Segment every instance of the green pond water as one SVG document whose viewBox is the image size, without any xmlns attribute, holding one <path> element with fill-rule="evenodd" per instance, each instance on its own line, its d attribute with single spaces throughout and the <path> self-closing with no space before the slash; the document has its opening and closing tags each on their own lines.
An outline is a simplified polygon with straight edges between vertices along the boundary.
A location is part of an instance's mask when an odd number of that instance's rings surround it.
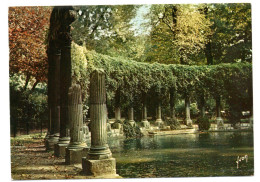
<svg viewBox="0 0 260 182">
<path fill-rule="evenodd" d="M 182 134 L 178 135 L 156 136 L 150 136 L 134 139 L 119 139 L 109 140 L 109 145 L 114 157 L 116 160 L 116 164 L 117 174 L 125 178 L 167 177 L 183 177 L 234 176 L 250 176 L 254 174 L 254 162 L 253 139 L 253 132 L 211 132 L 213 133 Z M 239 168 L 237 169 L 236 161 L 238 156 L 242 157 L 242 156 L 248 155 L 248 163 L 245 159 L 239 163 Z"/>
</svg>

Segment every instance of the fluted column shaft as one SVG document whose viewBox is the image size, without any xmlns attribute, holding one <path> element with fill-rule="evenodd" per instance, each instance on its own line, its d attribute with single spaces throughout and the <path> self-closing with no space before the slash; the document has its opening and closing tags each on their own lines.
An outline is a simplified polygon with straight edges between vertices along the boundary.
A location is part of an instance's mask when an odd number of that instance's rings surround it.
<svg viewBox="0 0 260 182">
<path fill-rule="evenodd" d="M 107 141 L 107 122 L 106 103 L 106 99 L 105 78 L 105 74 L 103 70 L 96 70 L 91 73 L 90 86 L 90 109 L 91 131 L 91 146 L 89 154 L 89 158 L 92 159 L 96 159 L 109 158 L 111 157 L 111 153 L 108 146 Z"/>
<path fill-rule="evenodd" d="M 77 146 L 82 144 L 83 142 L 83 115 L 82 111 L 83 109 L 82 105 L 81 92 L 80 85 L 76 84 L 71 86 L 68 93 L 68 106 L 69 104 L 68 111 L 68 118 L 70 125 L 70 142 L 69 147 Z"/>
</svg>

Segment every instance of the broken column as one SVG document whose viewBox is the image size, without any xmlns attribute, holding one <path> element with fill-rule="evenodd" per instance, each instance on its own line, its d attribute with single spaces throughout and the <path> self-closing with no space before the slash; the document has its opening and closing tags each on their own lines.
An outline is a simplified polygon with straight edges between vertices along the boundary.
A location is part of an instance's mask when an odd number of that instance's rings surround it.
<svg viewBox="0 0 260 182">
<path fill-rule="evenodd" d="M 68 114 L 68 92 L 69 88 L 71 85 L 71 68 L 72 70 L 71 63 L 71 42 L 72 40 L 70 31 L 71 27 L 70 25 L 75 19 L 75 12 L 73 11 L 73 7 L 69 6 L 65 6 L 67 7 L 57 7 L 59 10 L 59 16 L 61 17 L 60 21 L 62 21 L 60 31 L 61 50 L 60 73 L 60 128 L 60 134 L 59 141 L 55 146 L 54 151 L 54 155 L 58 157 L 64 157 L 65 155 L 65 149 L 68 145 L 70 141 L 69 131 Z"/>
<path fill-rule="evenodd" d="M 96 70 L 91 73 L 90 84 L 90 107 L 91 141 L 91 145 L 90 150 L 87 156 L 82 158 L 82 163 L 83 173 L 87 175 L 94 176 L 108 176 L 112 177 L 116 176 L 116 163 L 115 158 L 112 158 L 112 154 L 107 143 L 107 123 L 106 119 L 107 115 L 106 110 L 106 101 L 105 78 L 105 74 L 103 70 Z"/>
<path fill-rule="evenodd" d="M 88 149 L 86 143 L 84 142 L 83 123 L 83 112 L 82 114 L 83 109 L 82 105 L 81 92 L 80 85 L 76 84 L 75 84 L 69 89 L 68 96 L 68 119 L 70 126 L 70 142 L 67 148 L 66 149 L 65 162 L 66 164 L 70 164 L 81 163 L 82 161 L 82 157 L 86 157 L 86 156 Z"/>
<path fill-rule="evenodd" d="M 188 127 L 192 127 L 192 121 L 190 117 L 190 100 L 189 96 L 186 96 L 185 99 L 185 123 Z"/>
<path fill-rule="evenodd" d="M 224 129 L 224 122 L 222 118 L 221 117 L 221 98 L 222 97 L 218 96 L 216 98 L 216 119 L 218 131 L 220 128 L 220 130 Z"/>
</svg>

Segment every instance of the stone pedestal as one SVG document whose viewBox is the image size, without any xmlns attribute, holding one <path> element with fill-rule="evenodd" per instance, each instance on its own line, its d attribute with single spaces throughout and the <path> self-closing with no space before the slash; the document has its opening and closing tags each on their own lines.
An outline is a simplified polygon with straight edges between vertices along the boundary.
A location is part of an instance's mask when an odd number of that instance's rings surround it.
<svg viewBox="0 0 260 182">
<path fill-rule="evenodd" d="M 141 126 L 145 128 L 146 129 L 150 129 L 150 124 L 148 120 L 145 120 L 141 121 Z"/>
<path fill-rule="evenodd" d="M 81 146 L 83 147 L 78 146 L 74 148 L 72 147 L 67 147 L 66 150 L 65 160 L 65 164 L 69 165 L 74 164 L 78 164 L 82 163 L 82 158 L 87 156 L 89 149 L 90 148 L 85 145 Z"/>
<path fill-rule="evenodd" d="M 83 158 L 82 159 L 82 165 L 83 171 L 84 171 L 86 175 L 90 176 L 99 177 L 105 176 L 109 176 L 112 178 L 119 176 L 116 173 L 116 162 L 115 158 L 104 159 L 100 160 L 90 160 L 85 157 Z"/>
<path fill-rule="evenodd" d="M 47 151 L 51 150 L 55 150 L 54 149 L 55 144 L 57 144 L 59 139 L 59 135 L 57 134 L 55 135 L 49 135 L 47 139 L 46 137 L 45 144 L 45 146 Z"/>
<path fill-rule="evenodd" d="M 161 105 L 159 102 L 156 110 L 156 118 L 155 125 L 159 127 L 160 128 L 162 128 L 164 125 L 164 123 L 161 118 Z"/>
<path fill-rule="evenodd" d="M 221 117 L 217 117 L 216 119 L 217 127 L 218 130 L 224 130 L 224 122 L 222 118 Z"/>
<path fill-rule="evenodd" d="M 82 158 L 82 162 L 83 174 L 96 177 L 97 176 L 104 176 L 108 175 L 116 177 L 116 163 L 114 158 L 112 158 L 112 154 L 107 143 L 107 128 L 106 115 L 107 117 L 106 108 L 106 101 L 105 78 L 105 74 L 103 70 L 96 70 L 91 73 L 90 80 L 90 103 L 91 137 L 91 146 L 89 152 L 87 156 Z"/>
<path fill-rule="evenodd" d="M 68 147 L 70 139 L 69 137 L 62 137 L 64 138 L 59 138 L 58 144 L 57 142 L 54 146 L 54 156 L 57 157 L 65 157 L 65 151 L 66 147 Z"/>
<path fill-rule="evenodd" d="M 112 128 L 114 129 L 118 129 L 120 134 L 124 133 L 123 132 L 123 127 L 121 123 L 115 123 L 111 126 L 114 126 Z"/>
</svg>

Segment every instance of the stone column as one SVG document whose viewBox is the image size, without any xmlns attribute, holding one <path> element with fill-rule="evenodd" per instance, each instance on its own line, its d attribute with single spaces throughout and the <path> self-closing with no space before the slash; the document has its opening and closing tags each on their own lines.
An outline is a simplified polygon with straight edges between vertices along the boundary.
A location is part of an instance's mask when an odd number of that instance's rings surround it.
<svg viewBox="0 0 260 182">
<path fill-rule="evenodd" d="M 134 120 L 134 109 L 132 105 L 128 108 L 128 117 L 129 123 L 132 124 L 130 125 L 134 127 L 136 124 Z"/>
<path fill-rule="evenodd" d="M 107 143 L 107 132 L 106 127 L 107 129 L 106 123 L 107 125 L 106 118 L 106 101 L 105 78 L 105 74 L 103 70 L 96 70 L 91 73 L 90 84 L 90 103 L 91 137 L 91 145 L 90 150 L 87 156 L 82 158 L 82 163 L 83 173 L 87 175 L 96 176 L 112 175 L 116 175 L 116 163 L 114 158 L 112 158 L 112 154 Z"/>
<path fill-rule="evenodd" d="M 61 24 L 60 41 L 61 39 L 61 47 L 60 78 L 60 84 L 61 82 L 60 88 L 61 92 L 60 93 L 60 106 L 61 104 L 60 113 L 60 135 L 59 142 L 55 145 L 54 154 L 55 156 L 60 157 L 64 157 L 65 155 L 65 149 L 68 145 L 70 141 L 69 133 L 68 118 L 68 92 L 69 88 L 71 85 L 71 38 L 70 29 L 71 29 L 70 25 L 75 19 L 75 12 L 74 12 L 72 7 L 71 6 L 68 6 L 64 7 L 60 7 L 60 14 L 62 23 Z"/>
<path fill-rule="evenodd" d="M 156 119 L 155 124 L 160 127 L 163 127 L 161 126 L 165 123 L 162 121 L 161 112 L 161 103 L 158 103 L 156 109 Z"/>
<path fill-rule="evenodd" d="M 81 92 L 80 85 L 76 84 L 71 86 L 68 93 L 68 119 L 70 126 L 70 142 L 67 148 L 66 149 L 65 162 L 66 164 L 70 164 L 81 163 L 82 159 L 82 157 L 86 157 L 86 156 L 88 149 L 86 143 L 84 142 L 83 123 L 83 112 L 82 114 L 83 109 L 82 105 Z"/>
<path fill-rule="evenodd" d="M 218 96 L 216 98 L 216 116 L 217 128 L 221 130 L 224 129 L 224 122 L 222 118 L 221 117 L 221 98 L 222 97 Z"/>
<path fill-rule="evenodd" d="M 160 128 L 163 127 L 164 123 L 162 120 L 161 113 L 161 103 L 160 94 L 158 94 L 157 97 L 157 101 L 156 114 L 156 118 L 155 125 L 159 126 Z"/>
<path fill-rule="evenodd" d="M 116 121 L 120 121 L 121 120 L 121 116 L 120 103 L 120 89 L 118 88 L 115 94 L 115 119 Z"/>
<path fill-rule="evenodd" d="M 45 139 L 46 139 L 45 142 L 46 150 L 52 150 L 54 149 L 54 145 L 58 142 L 59 137 L 60 123 L 60 103 L 59 105 L 60 97 L 60 92 L 59 88 L 60 82 L 59 83 L 60 73 L 60 62 L 61 54 L 60 49 L 54 47 L 53 42 L 49 44 L 53 47 L 49 47 L 48 54 L 48 62 L 49 66 L 48 71 L 48 99 L 49 115 L 49 119 L 48 134 Z"/>
<path fill-rule="evenodd" d="M 185 120 L 185 124 L 190 127 L 192 127 L 192 121 L 190 117 L 190 100 L 188 96 L 186 96 L 185 99 L 185 117 L 186 115 Z"/>
<path fill-rule="evenodd" d="M 170 91 L 170 111 L 172 123 L 173 124 L 175 129 L 180 129 L 180 124 L 177 119 L 176 117 L 175 106 L 175 91 L 176 90 L 172 89 Z"/>
<path fill-rule="evenodd" d="M 143 91 L 142 98 L 143 96 L 142 102 L 143 100 L 142 114 L 142 118 L 141 125 L 147 129 L 151 128 L 150 127 L 150 124 L 148 120 L 147 119 L 147 93 L 144 93 Z"/>
<path fill-rule="evenodd" d="M 204 95 L 203 93 L 200 97 L 200 113 L 201 117 L 205 117 L 205 100 Z"/>
</svg>

